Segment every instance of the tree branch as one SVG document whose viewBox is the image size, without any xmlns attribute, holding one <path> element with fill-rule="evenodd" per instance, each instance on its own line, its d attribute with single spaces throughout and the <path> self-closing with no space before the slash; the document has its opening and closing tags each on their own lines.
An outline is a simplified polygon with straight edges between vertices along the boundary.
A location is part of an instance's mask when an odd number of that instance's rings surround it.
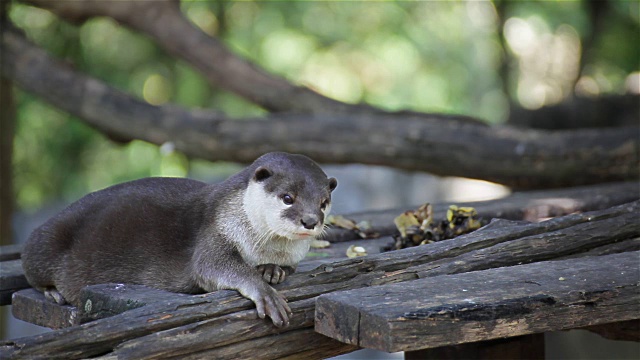
<svg viewBox="0 0 640 360">
<path fill-rule="evenodd" d="M 122 139 L 139 139 L 158 144 L 173 142 L 177 149 L 190 156 L 213 160 L 249 162 L 265 152 L 279 150 L 307 154 L 322 163 L 360 163 L 431 172 L 438 175 L 469 177 L 493 181 L 519 188 L 566 186 L 635 179 L 639 176 L 639 149 L 638 128 L 562 131 L 525 130 L 505 126 L 491 127 L 467 121 L 463 118 L 430 114 L 415 115 L 411 113 L 379 114 L 350 113 L 338 114 L 280 114 L 261 119 L 231 120 L 216 112 L 189 110 L 174 105 L 154 106 L 136 99 L 97 80 L 78 73 L 29 42 L 15 30 L 3 29 L 2 51 L 5 55 L 1 73 L 26 90 L 40 96 L 50 103 L 79 117 L 101 131 Z"/>
<path fill-rule="evenodd" d="M 560 103 L 533 110 L 513 107 L 508 121 L 510 125 L 522 127 L 552 130 L 587 128 L 596 128 L 630 126 L 638 124 L 640 104 L 640 96 L 632 94 L 624 95 L 610 95 L 593 98 L 585 97 L 576 97 L 570 98 Z"/>
<path fill-rule="evenodd" d="M 234 54 L 219 41 L 203 32 L 189 21 L 180 10 L 178 0 L 159 0 L 151 1 L 121 0 L 116 2 L 104 1 L 71 1 L 25 0 L 26 2 L 51 11 L 62 18 L 77 23 L 96 16 L 106 16 L 148 35 L 169 54 L 185 60 L 201 72 L 213 86 L 219 86 L 240 96 L 270 111 L 297 111 L 311 113 L 354 111 L 376 112 L 377 110 L 365 105 L 350 105 L 328 98 L 305 87 L 293 85 L 284 79 L 270 74 Z"/>
</svg>

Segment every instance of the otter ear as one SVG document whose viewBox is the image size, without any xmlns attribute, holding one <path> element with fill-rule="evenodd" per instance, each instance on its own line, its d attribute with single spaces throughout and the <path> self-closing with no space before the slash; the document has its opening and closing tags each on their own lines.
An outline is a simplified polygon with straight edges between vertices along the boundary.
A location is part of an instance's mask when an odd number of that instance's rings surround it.
<svg viewBox="0 0 640 360">
<path fill-rule="evenodd" d="M 337 181 L 336 179 L 332 177 L 333 178 L 329 178 L 329 185 L 330 191 L 333 191 L 337 186 Z"/>
<path fill-rule="evenodd" d="M 259 182 L 264 180 L 268 178 L 272 175 L 272 172 L 268 169 L 266 167 L 260 166 L 255 171 L 254 175 L 254 179 Z"/>
</svg>

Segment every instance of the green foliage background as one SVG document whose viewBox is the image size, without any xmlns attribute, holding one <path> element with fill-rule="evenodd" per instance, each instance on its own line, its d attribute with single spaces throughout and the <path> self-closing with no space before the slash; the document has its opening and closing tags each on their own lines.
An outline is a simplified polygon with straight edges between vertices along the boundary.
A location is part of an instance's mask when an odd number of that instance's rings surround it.
<svg viewBox="0 0 640 360">
<path fill-rule="evenodd" d="M 409 109 L 418 111 L 466 114 L 493 122 L 505 121 L 510 103 L 530 105 L 526 78 L 565 91 L 542 104 L 556 102 L 572 94 L 575 78 L 555 85 L 531 70 L 517 51 L 520 37 L 528 34 L 532 44 L 562 44 L 561 39 L 585 40 L 592 29 L 584 1 L 457 2 L 443 1 L 410 2 L 282 1 L 256 2 L 182 1 L 182 11 L 204 31 L 223 40 L 234 52 L 295 83 L 308 86 L 328 96 L 350 103 L 364 102 L 389 110 Z M 147 176 L 187 176 L 204 179 L 226 176 L 237 169 L 234 165 L 191 160 L 167 147 L 159 147 L 139 141 L 123 144 L 114 143 L 76 119 L 24 92 L 17 91 L 17 132 L 15 140 L 14 172 L 18 208 L 29 212 L 58 197 L 69 202 L 88 192 L 119 182 Z M 211 86 L 185 62 L 169 57 L 145 36 L 131 31 L 106 18 L 95 18 L 79 26 L 67 24 L 45 10 L 14 2 L 9 17 L 31 40 L 78 69 L 153 104 L 171 102 L 190 107 L 213 108 L 239 118 L 264 114 L 263 110 L 233 95 Z M 624 92 L 625 80 L 639 68 L 640 44 L 638 40 L 640 8 L 637 1 L 615 1 L 581 71 L 586 89 L 600 94 Z M 512 20 L 515 36 L 510 44 L 506 30 L 504 38 L 496 7 L 505 6 L 504 20 Z M 544 56 L 544 46 L 536 50 Z"/>
</svg>

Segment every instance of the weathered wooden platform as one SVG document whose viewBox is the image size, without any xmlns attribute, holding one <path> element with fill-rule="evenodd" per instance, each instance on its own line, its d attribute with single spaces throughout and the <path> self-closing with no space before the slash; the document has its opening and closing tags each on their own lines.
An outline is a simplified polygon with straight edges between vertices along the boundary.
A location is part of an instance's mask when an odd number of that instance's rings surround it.
<svg viewBox="0 0 640 360">
<path fill-rule="evenodd" d="M 336 260 L 330 249 L 316 250 L 316 259 L 300 266 L 299 271 L 277 287 L 289 300 L 293 313 L 290 327 L 278 330 L 267 320 L 258 319 L 252 303 L 231 290 L 192 296 L 167 293 L 132 285 L 108 284 L 89 287 L 83 292 L 84 305 L 80 312 L 54 315 L 39 293 L 24 289 L 14 295 L 14 311 L 21 317 L 34 319 L 32 309 L 39 314 L 41 323 L 57 327 L 68 326 L 72 317 L 77 325 L 32 337 L 3 341 L 0 345 L 0 358 L 53 358 L 68 359 L 94 357 L 132 359 L 170 358 L 276 358 L 299 357 L 320 358 L 352 351 L 362 346 L 391 350 L 408 350 L 407 359 L 429 348 L 455 358 L 469 348 L 488 359 L 505 350 L 514 357 L 544 348 L 541 332 L 584 327 L 615 338 L 638 339 L 639 298 L 637 269 L 640 265 L 640 200 L 612 207 L 602 205 L 626 198 L 582 191 L 583 201 L 564 197 L 562 212 L 573 212 L 585 204 L 603 210 L 568 215 L 541 222 L 497 220 L 477 231 L 454 239 L 408 249 L 351 259 Z M 530 205 L 539 209 L 547 201 L 559 202 L 560 194 L 531 200 Z M 344 343 L 314 331 L 314 327 L 322 332 L 348 342 Z M 376 248 L 391 239 L 375 239 Z M 356 239 L 338 246 L 346 247 Z M 631 191 L 636 200 L 640 194 Z M 487 202 L 475 207 L 480 210 Z"/>
<path fill-rule="evenodd" d="M 402 283 L 334 293 L 320 296 L 317 300 L 315 330 L 322 334 L 349 344 L 390 352 L 418 350 L 551 331 L 555 331 L 636 319 L 640 316 L 640 288 L 637 283 L 640 278 L 640 251 L 602 256 L 596 261 L 590 257 L 556 261 L 550 261 L 433 277 Z"/>
</svg>

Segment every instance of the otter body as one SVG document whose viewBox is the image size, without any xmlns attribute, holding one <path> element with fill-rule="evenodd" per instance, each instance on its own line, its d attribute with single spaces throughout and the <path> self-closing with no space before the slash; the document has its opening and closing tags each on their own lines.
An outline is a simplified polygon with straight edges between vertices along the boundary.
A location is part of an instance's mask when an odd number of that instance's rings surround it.
<svg viewBox="0 0 640 360">
<path fill-rule="evenodd" d="M 23 265 L 28 282 L 53 301 L 80 306 L 79 291 L 88 285 L 112 282 L 140 284 L 173 292 L 190 293 L 210 292 L 219 289 L 235 289 L 255 303 L 260 317 L 268 315 L 278 327 L 287 323 L 290 311 L 285 299 L 269 285 L 282 282 L 305 256 L 312 240 L 322 232 L 326 215 L 330 208 L 331 193 L 338 183 L 329 177 L 308 157 L 283 153 L 269 153 L 259 158 L 251 165 L 220 184 L 211 185 L 189 179 L 167 178 L 147 178 L 117 185 L 90 194 L 80 199 L 33 231 L 23 250 Z"/>
</svg>

